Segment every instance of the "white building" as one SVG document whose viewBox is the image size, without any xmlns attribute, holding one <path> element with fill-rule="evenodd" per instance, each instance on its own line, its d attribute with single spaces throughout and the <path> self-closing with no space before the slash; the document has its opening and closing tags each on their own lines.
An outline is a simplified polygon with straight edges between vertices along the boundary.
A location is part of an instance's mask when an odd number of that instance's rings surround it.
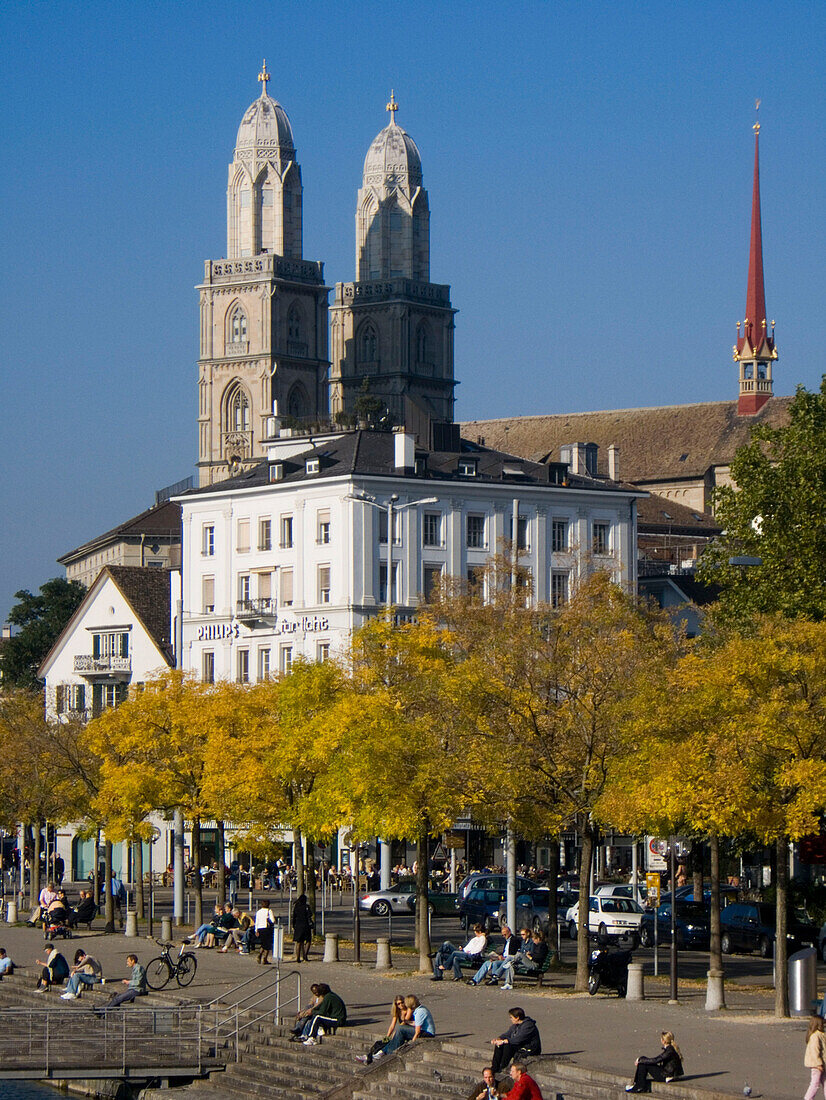
<svg viewBox="0 0 826 1100">
<path fill-rule="evenodd" d="M 317 661 L 344 647 L 354 631 L 387 602 L 387 505 L 393 508 L 392 603 L 404 612 L 415 609 L 441 574 L 477 579 L 489 557 L 511 538 L 513 515 L 518 514 L 520 564 L 529 566 L 536 600 L 557 604 L 564 602 L 584 569 L 605 568 L 630 592 L 635 586 L 637 490 L 585 474 L 584 446 L 573 444 L 570 463 L 536 464 L 453 437 L 453 449 L 427 453 L 405 432 L 355 430 L 312 437 L 285 432 L 267 442 L 268 459 L 237 477 L 182 496 L 183 568 L 182 667 L 194 670 L 201 678 L 252 681 L 288 670 L 298 655 Z"/>
</svg>

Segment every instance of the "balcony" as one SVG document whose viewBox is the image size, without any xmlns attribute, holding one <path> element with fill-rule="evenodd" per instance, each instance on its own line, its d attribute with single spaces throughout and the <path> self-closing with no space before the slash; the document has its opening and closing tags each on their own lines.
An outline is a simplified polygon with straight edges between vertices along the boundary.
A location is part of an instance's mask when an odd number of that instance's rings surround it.
<svg viewBox="0 0 826 1100">
<path fill-rule="evenodd" d="M 236 605 L 236 617 L 239 621 L 250 623 L 254 622 L 271 623 L 275 622 L 277 618 L 277 604 L 275 599 L 269 598 L 251 599 L 239 600 Z"/>
<path fill-rule="evenodd" d="M 109 656 L 95 657 L 91 655 L 75 655 L 73 659 L 73 672 L 84 675 L 131 674 L 131 657 Z"/>
</svg>

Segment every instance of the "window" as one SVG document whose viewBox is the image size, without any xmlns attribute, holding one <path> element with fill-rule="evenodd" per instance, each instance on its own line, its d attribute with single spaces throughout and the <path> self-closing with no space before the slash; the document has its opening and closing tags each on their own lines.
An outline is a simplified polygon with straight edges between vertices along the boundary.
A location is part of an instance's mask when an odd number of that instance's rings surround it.
<svg viewBox="0 0 826 1100">
<path fill-rule="evenodd" d="M 283 515 L 280 520 L 280 544 L 281 548 L 293 548 L 293 519 L 292 515 Z"/>
<path fill-rule="evenodd" d="M 247 318 L 243 309 L 238 305 L 232 313 L 230 324 L 230 338 L 232 343 L 238 343 L 247 340 Z"/>
<path fill-rule="evenodd" d="M 257 592 L 259 604 L 261 610 L 267 610 L 271 609 L 272 603 L 272 574 L 269 572 L 262 572 L 257 575 Z"/>
<path fill-rule="evenodd" d="M 468 515 L 466 523 L 466 544 L 468 548 L 479 549 L 486 548 L 485 515 Z"/>
<path fill-rule="evenodd" d="M 388 604 L 387 577 L 387 566 L 386 562 L 381 562 L 379 569 L 379 602 L 383 604 Z M 390 603 L 399 599 L 398 574 L 398 563 L 393 563 L 391 578 L 392 582 L 392 590 L 390 594 Z"/>
<path fill-rule="evenodd" d="M 387 543 L 387 535 L 388 515 L 386 510 L 379 511 L 379 541 L 382 545 Z M 393 543 L 399 546 L 401 542 L 400 533 L 400 518 L 398 512 L 393 512 Z"/>
<path fill-rule="evenodd" d="M 269 480 L 271 483 L 283 480 L 284 476 L 284 467 L 283 463 L 273 463 L 269 465 Z"/>
<path fill-rule="evenodd" d="M 331 594 L 331 569 L 330 565 L 318 565 L 318 602 L 322 604 L 329 603 Z"/>
<path fill-rule="evenodd" d="M 93 650 L 93 658 L 129 657 L 129 632 L 109 632 L 107 633 L 95 633 L 92 638 Z"/>
<path fill-rule="evenodd" d="M 205 683 L 214 683 L 215 677 L 215 656 L 213 651 L 204 651 L 202 654 L 202 681 Z"/>
<path fill-rule="evenodd" d="M 517 550 L 521 551 L 530 549 L 529 538 L 529 523 L 527 517 L 519 515 L 517 521 Z M 513 540 L 513 518 L 511 515 L 509 526 L 509 538 L 512 543 Z"/>
<path fill-rule="evenodd" d="M 288 315 L 288 339 L 292 341 L 301 341 L 302 335 L 301 311 L 297 305 L 293 305 L 290 309 Z"/>
<path fill-rule="evenodd" d="M 100 714 L 104 709 L 116 707 L 128 697 L 128 686 L 123 683 L 101 684 L 92 684 L 92 706 L 93 714 Z"/>
<path fill-rule="evenodd" d="M 238 553 L 248 553 L 250 549 L 250 523 L 249 519 L 239 519 L 237 522 L 237 527 L 236 548 Z"/>
<path fill-rule="evenodd" d="M 291 671 L 293 660 L 293 646 L 281 646 L 279 656 L 280 664 L 280 671 L 282 675 L 286 675 Z"/>
<path fill-rule="evenodd" d="M 214 556 L 215 529 L 213 524 L 203 525 L 202 532 L 202 556 Z"/>
<path fill-rule="evenodd" d="M 248 431 L 250 426 L 250 414 L 249 403 L 246 395 L 240 387 L 236 387 L 232 393 L 228 405 L 228 431 Z"/>
<path fill-rule="evenodd" d="M 316 650 L 316 659 L 318 663 L 322 663 L 328 660 L 330 655 L 330 643 L 325 641 L 317 643 Z"/>
<path fill-rule="evenodd" d="M 271 652 L 270 648 L 259 648 L 258 653 L 258 681 L 267 680 L 270 676 L 270 664 Z"/>
<path fill-rule="evenodd" d="M 238 599 L 239 605 L 243 608 L 248 607 L 250 602 L 250 574 L 239 574 L 238 579 Z"/>
<path fill-rule="evenodd" d="M 330 544 L 331 525 L 330 511 L 326 510 L 317 512 L 317 543 L 322 544 Z"/>
<path fill-rule="evenodd" d="M 458 463 L 457 471 L 460 476 L 473 477 L 477 475 L 477 459 L 460 459 Z"/>
<path fill-rule="evenodd" d="M 202 607 L 203 613 L 213 613 L 215 609 L 215 594 L 214 596 L 215 584 L 214 577 L 204 577 L 202 580 Z"/>
<path fill-rule="evenodd" d="M 569 525 L 567 520 L 563 519 L 552 519 L 552 552 L 563 552 L 568 550 Z"/>
<path fill-rule="evenodd" d="M 280 599 L 281 605 L 287 607 L 292 606 L 294 597 L 293 594 L 293 569 L 282 569 L 280 572 Z"/>
<path fill-rule="evenodd" d="M 567 604 L 569 597 L 569 575 L 567 571 L 563 572 L 553 571 L 551 577 L 551 604 L 553 608 L 559 608 Z"/>
<path fill-rule="evenodd" d="M 606 523 L 594 523 L 593 527 L 592 550 L 595 555 L 607 555 L 610 551 L 610 524 Z"/>
<path fill-rule="evenodd" d="M 249 683 L 249 649 L 239 649 L 237 653 L 237 683 Z"/>
<path fill-rule="evenodd" d="M 416 339 L 416 345 L 417 363 L 422 364 L 429 363 L 430 359 L 429 334 L 426 324 L 422 323 L 417 330 Z"/>
<path fill-rule="evenodd" d="M 86 706 L 86 690 L 85 685 L 79 684 L 56 685 L 55 694 L 55 709 L 58 714 L 67 713 L 82 713 Z"/>
<path fill-rule="evenodd" d="M 375 329 L 371 324 L 367 324 L 362 330 L 360 338 L 359 351 L 359 358 L 361 362 L 374 362 L 378 361 L 378 337 Z"/>
<path fill-rule="evenodd" d="M 480 598 L 484 598 L 485 576 L 485 568 L 482 566 L 476 566 L 472 565 L 467 567 L 467 571 L 466 575 L 468 588 L 470 595 Z"/>
<path fill-rule="evenodd" d="M 425 564 L 423 572 L 423 591 L 424 599 L 429 602 L 433 598 L 439 587 L 442 575 L 442 566 L 435 564 Z"/>
<path fill-rule="evenodd" d="M 272 526 L 271 519 L 267 518 L 259 520 L 258 547 L 258 551 L 270 551 L 272 548 Z"/>
<path fill-rule="evenodd" d="M 425 512 L 423 516 L 423 546 L 430 547 L 439 547 L 443 545 L 442 538 L 442 514 Z"/>
<path fill-rule="evenodd" d="M 305 471 L 307 475 L 318 474 L 320 471 L 320 459 L 316 457 L 314 458 L 308 458 L 305 463 Z"/>
</svg>

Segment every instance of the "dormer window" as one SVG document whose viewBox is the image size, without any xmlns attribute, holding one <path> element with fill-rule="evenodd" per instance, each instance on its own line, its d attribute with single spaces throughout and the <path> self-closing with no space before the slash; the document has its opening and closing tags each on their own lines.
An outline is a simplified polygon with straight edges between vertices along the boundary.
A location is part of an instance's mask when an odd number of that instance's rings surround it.
<svg viewBox="0 0 826 1100">
<path fill-rule="evenodd" d="M 320 470 L 320 459 L 316 457 L 307 459 L 305 463 L 305 471 L 307 475 L 319 474 Z"/>
<path fill-rule="evenodd" d="M 284 467 L 283 463 L 273 463 L 269 465 L 269 480 L 271 483 L 283 480 L 284 476 Z"/>
<path fill-rule="evenodd" d="M 458 464 L 457 471 L 460 476 L 469 477 L 473 477 L 477 476 L 478 470 L 477 460 L 470 458 L 460 458 Z"/>
</svg>

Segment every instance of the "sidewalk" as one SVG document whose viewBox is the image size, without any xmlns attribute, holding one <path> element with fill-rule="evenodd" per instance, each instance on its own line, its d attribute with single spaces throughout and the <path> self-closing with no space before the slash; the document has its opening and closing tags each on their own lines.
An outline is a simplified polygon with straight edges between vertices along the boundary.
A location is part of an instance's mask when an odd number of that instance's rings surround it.
<svg viewBox="0 0 826 1100">
<path fill-rule="evenodd" d="M 322 964 L 323 946 L 315 944 L 311 961 L 298 967 L 285 960 L 281 973 L 300 971 L 302 1001 L 308 1002 L 310 982 L 325 981 L 344 998 L 351 1023 L 384 1032 L 389 1016 L 389 1007 L 394 993 L 415 993 L 433 1012 L 439 1036 L 478 1046 L 480 1071 L 487 1061 L 490 1039 L 508 1027 L 507 1009 L 518 1004 L 538 1022 L 545 1054 L 567 1059 L 583 1066 L 631 1076 L 636 1055 L 658 1053 L 660 1030 L 672 1030 L 683 1052 L 687 1072 L 697 1086 L 741 1096 L 746 1082 L 752 1087 L 752 1098 L 799 1100 L 808 1084 L 808 1072 L 802 1068 L 806 1019 L 779 1021 L 774 1019 L 772 989 L 727 989 L 727 1011 L 706 1013 L 704 987 L 686 982 L 680 989 L 680 1004 L 668 1005 L 668 979 L 646 977 L 646 1002 L 629 1004 L 612 994 L 573 994 L 572 977 L 547 975 L 545 988 L 519 984 L 512 992 L 445 981 L 432 984 L 429 976 L 415 972 L 416 957 L 395 952 L 393 972 L 377 974 L 372 968 L 374 949 L 363 947 L 361 968 L 349 962 Z M 185 992 L 172 985 L 164 993 L 207 1002 L 260 971 L 254 957 L 199 949 L 197 976 Z M 70 963 L 77 947 L 83 947 L 101 961 L 108 981 L 127 975 L 126 954 L 134 951 L 144 963 L 159 952 L 155 942 L 94 932 L 56 943 Z M 0 943 L 35 982 L 38 971 L 34 959 L 44 957 L 42 932 L 24 927 L 0 926 Z M 61 1003 L 55 995 L 43 1000 L 52 1007 Z"/>
</svg>

